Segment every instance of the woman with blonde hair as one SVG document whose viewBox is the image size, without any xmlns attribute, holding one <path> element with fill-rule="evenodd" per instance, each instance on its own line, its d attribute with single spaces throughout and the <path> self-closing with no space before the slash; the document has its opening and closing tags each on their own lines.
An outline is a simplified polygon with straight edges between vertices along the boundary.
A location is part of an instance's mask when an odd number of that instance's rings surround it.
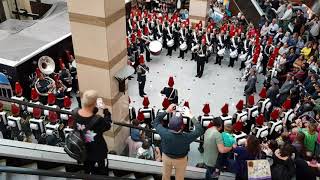
<svg viewBox="0 0 320 180">
<path fill-rule="evenodd" d="M 112 122 L 111 118 L 111 114 L 108 109 L 103 107 L 103 111 L 104 117 L 97 115 L 98 109 L 96 106 L 97 98 L 98 100 L 98 95 L 97 91 L 93 90 L 89 90 L 84 92 L 81 100 L 82 104 L 82 109 L 74 109 L 73 116 L 75 120 L 74 124 L 74 128 L 76 128 L 80 131 L 83 131 L 85 141 L 86 145 L 87 158 L 84 162 L 84 169 L 85 173 L 90 174 L 108 175 L 108 163 L 106 167 L 105 160 L 108 154 L 108 148 L 106 143 L 103 137 L 103 133 L 111 128 L 111 124 Z M 96 163 L 99 164 L 97 168 L 95 167 Z"/>
</svg>

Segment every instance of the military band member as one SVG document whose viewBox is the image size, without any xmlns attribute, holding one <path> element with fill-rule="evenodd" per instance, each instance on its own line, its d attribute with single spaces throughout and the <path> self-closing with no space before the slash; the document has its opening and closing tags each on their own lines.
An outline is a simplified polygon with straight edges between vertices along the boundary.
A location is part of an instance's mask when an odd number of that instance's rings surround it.
<svg viewBox="0 0 320 180">
<path fill-rule="evenodd" d="M 178 104 L 178 90 L 174 88 L 173 89 L 174 84 L 174 80 L 172 76 L 170 76 L 168 82 L 168 87 L 164 87 L 161 92 L 161 94 L 165 95 L 168 100 L 169 100 L 170 104 L 175 103 L 173 104 Z"/>
<path fill-rule="evenodd" d="M 212 46 L 212 39 L 211 28 L 209 27 L 208 26 L 207 31 L 205 35 L 207 48 L 208 55 L 207 53 L 206 63 L 208 63 L 208 60 L 211 54 Z"/>
<path fill-rule="evenodd" d="M 186 26 L 185 23 L 182 23 L 182 28 L 180 30 L 180 39 L 179 44 L 181 45 L 185 43 L 187 49 L 187 46 L 187 38 L 186 40 L 187 36 L 187 32 L 188 33 L 186 28 L 184 27 Z M 184 54 L 186 51 L 188 49 L 184 50 L 180 48 L 180 51 L 178 59 L 179 58 L 185 59 L 184 58 Z"/>
<path fill-rule="evenodd" d="M 170 41 L 173 39 L 173 35 L 172 24 L 172 20 L 171 23 L 167 26 L 166 30 L 168 35 L 167 36 L 167 43 Z M 173 48 L 174 45 L 170 47 L 169 46 L 168 44 L 167 44 L 168 46 L 167 45 L 168 51 L 166 56 L 170 56 L 170 57 L 172 56 L 172 52 Z"/>
<path fill-rule="evenodd" d="M 219 34 L 217 36 L 217 41 L 218 41 L 217 45 L 217 49 L 218 51 L 224 48 L 225 48 L 226 38 L 225 33 L 222 29 Z M 216 60 L 215 64 L 217 64 L 221 65 L 221 62 L 223 58 L 223 56 L 219 56 L 217 53 Z"/>
<path fill-rule="evenodd" d="M 145 64 L 143 55 L 141 54 L 139 58 L 139 63 L 140 63 L 137 67 L 137 75 L 138 75 L 137 79 L 139 86 L 139 94 L 141 97 L 145 97 L 143 96 L 146 95 L 146 92 L 145 94 L 144 90 L 146 79 L 146 74 L 149 70 L 149 69 Z"/>
<path fill-rule="evenodd" d="M 231 42 L 230 51 L 231 51 L 230 55 L 230 59 L 228 67 L 233 67 L 234 65 L 234 61 L 238 59 L 238 47 L 240 40 L 240 39 L 237 33 L 236 32 L 232 38 L 231 37 Z"/>
<path fill-rule="evenodd" d="M 203 74 L 205 62 L 206 60 L 206 54 L 207 50 L 206 45 L 206 41 L 205 37 L 203 37 L 201 43 L 201 44 L 197 53 L 197 73 L 196 77 L 197 77 L 201 78 Z"/>
<path fill-rule="evenodd" d="M 174 23 L 172 27 L 173 31 L 174 44 L 173 48 L 175 52 L 178 47 L 179 49 L 179 35 L 180 27 L 178 23 L 178 18 L 174 18 Z"/>
<path fill-rule="evenodd" d="M 194 31 L 192 33 L 192 48 L 193 48 L 197 45 L 199 45 L 200 41 L 199 43 L 200 36 L 199 29 L 199 25 L 196 25 Z M 195 54 L 197 54 L 196 51 L 192 51 L 192 56 L 191 60 L 196 60 L 197 55 Z"/>
</svg>

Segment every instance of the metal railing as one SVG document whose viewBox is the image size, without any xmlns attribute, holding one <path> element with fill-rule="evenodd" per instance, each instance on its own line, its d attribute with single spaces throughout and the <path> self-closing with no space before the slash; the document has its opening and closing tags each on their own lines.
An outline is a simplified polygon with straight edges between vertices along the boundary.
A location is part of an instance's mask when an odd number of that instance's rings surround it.
<svg viewBox="0 0 320 180">
<path fill-rule="evenodd" d="M 21 101 L 13 99 L 5 98 L 7 97 L 1 97 L 0 95 L 0 101 L 10 102 L 11 103 L 15 103 L 23 105 L 30 107 L 40 108 L 40 109 L 52 111 L 62 114 L 72 115 L 72 112 L 68 111 L 62 110 L 59 108 L 54 108 L 42 105 L 30 103 L 26 101 Z M 141 127 L 133 126 L 132 124 L 128 124 L 119 122 L 113 122 L 114 125 L 123 126 L 125 127 L 137 129 L 145 131 L 145 132 L 156 133 L 156 131 L 151 129 Z M 202 142 L 204 141 L 198 140 L 194 141 L 195 142 Z"/>
<path fill-rule="evenodd" d="M 126 180 L 129 178 L 110 177 L 109 176 L 95 175 L 86 174 L 78 173 L 65 172 L 55 171 L 45 170 L 26 168 L 17 167 L 5 166 L 0 166 L 0 173 L 17 174 L 28 175 L 32 175 L 49 177 L 66 178 L 77 179 L 81 179 L 100 180 Z"/>
</svg>

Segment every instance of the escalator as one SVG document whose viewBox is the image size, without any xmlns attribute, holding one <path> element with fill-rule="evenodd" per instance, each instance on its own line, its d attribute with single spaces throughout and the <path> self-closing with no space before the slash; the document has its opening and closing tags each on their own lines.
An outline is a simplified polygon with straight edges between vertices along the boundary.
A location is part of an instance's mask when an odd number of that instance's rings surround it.
<svg viewBox="0 0 320 180">
<path fill-rule="evenodd" d="M 246 18 L 249 23 L 252 22 L 256 27 L 258 24 L 259 20 L 261 16 L 262 15 L 264 14 L 262 10 L 256 0 L 232 0 L 231 5 L 233 4 L 239 8 L 237 9 L 241 9 L 239 10 L 245 13 L 244 14 Z"/>
</svg>

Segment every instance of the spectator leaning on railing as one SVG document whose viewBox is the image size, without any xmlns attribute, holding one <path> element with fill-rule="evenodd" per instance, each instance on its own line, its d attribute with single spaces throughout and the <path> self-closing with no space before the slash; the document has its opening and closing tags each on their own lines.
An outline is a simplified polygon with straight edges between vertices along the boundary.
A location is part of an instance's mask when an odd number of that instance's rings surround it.
<svg viewBox="0 0 320 180">
<path fill-rule="evenodd" d="M 185 171 L 187 164 L 187 156 L 190 148 L 190 144 L 203 134 L 204 130 L 200 124 L 188 109 L 184 114 L 185 116 L 189 117 L 195 126 L 195 130 L 191 132 L 187 133 L 183 132 L 183 125 L 184 127 L 182 116 L 177 113 L 173 115 L 169 122 L 168 129 L 163 127 L 160 121 L 165 117 L 167 113 L 174 113 L 176 105 L 172 104 L 168 108 L 165 112 L 158 114 L 154 121 L 153 127 L 155 127 L 156 131 L 161 137 L 162 158 L 163 164 L 163 175 L 162 180 L 170 180 L 171 175 L 173 166 L 175 169 L 175 174 L 176 180 L 184 180 Z"/>
</svg>

